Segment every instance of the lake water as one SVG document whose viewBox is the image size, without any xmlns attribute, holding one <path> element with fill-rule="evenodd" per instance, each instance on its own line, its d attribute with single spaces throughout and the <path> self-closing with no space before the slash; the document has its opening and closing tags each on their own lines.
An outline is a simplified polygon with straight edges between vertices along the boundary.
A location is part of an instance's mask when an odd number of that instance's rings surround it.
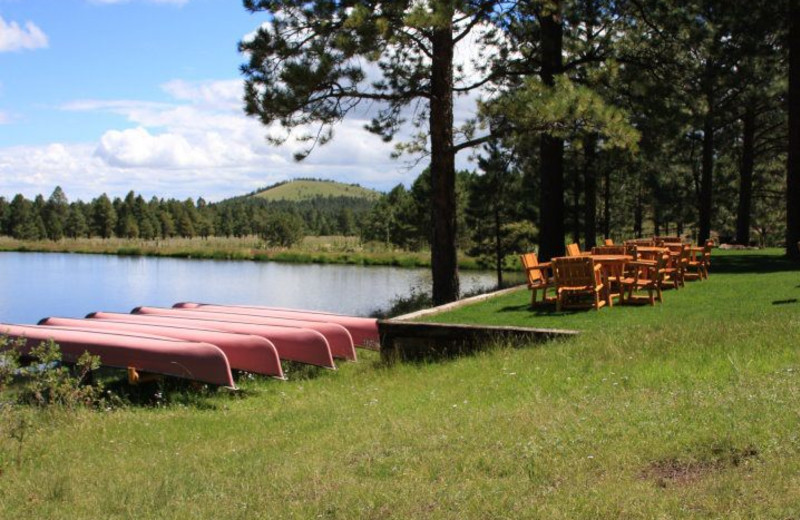
<svg viewBox="0 0 800 520">
<path fill-rule="evenodd" d="M 49 253 L 12 253 L 0 253 L 0 322 L 30 324 L 48 316 L 81 317 L 93 311 L 127 312 L 139 305 L 168 306 L 180 301 L 281 306 L 310 309 L 365 316 L 378 308 L 386 308 L 395 298 L 409 295 L 412 290 L 429 290 L 431 282 L 429 269 L 332 265 L 287 264 L 267 262 L 198 260 Z M 492 272 L 461 272 L 462 291 L 469 291 L 479 287 L 490 288 L 496 283 Z"/>
</svg>

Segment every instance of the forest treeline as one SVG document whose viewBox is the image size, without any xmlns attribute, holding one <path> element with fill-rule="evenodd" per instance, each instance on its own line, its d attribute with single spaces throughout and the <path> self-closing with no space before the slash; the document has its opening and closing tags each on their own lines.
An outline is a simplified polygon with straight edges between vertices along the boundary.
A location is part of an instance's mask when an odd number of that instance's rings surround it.
<svg viewBox="0 0 800 520">
<path fill-rule="evenodd" d="M 368 200 L 349 197 L 318 197 L 305 201 L 268 201 L 254 197 L 240 197 L 217 203 L 208 203 L 202 198 L 181 200 L 153 197 L 147 200 L 131 191 L 123 198 L 111 198 L 103 194 L 88 202 L 79 201 L 70 202 L 61 187 L 57 187 L 48 198 L 38 195 L 31 201 L 19 193 L 10 201 L 0 196 L 0 234 L 23 240 L 32 240 L 93 237 L 104 238 L 114 237 L 147 240 L 180 237 L 186 238 L 215 236 L 236 237 L 258 235 L 271 245 L 290 246 L 307 234 L 318 235 L 354 235 L 359 233 L 359 222 L 374 203 Z"/>
</svg>

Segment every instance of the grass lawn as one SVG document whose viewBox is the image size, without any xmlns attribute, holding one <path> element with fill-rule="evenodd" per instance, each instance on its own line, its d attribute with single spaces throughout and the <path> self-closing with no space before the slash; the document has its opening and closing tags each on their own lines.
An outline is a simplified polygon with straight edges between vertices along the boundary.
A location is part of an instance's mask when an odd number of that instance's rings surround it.
<svg viewBox="0 0 800 520">
<path fill-rule="evenodd" d="M 164 407 L 34 414 L 23 442 L 11 438 L 8 423 L 0 438 L 0 518 L 621 518 L 791 518 L 800 510 L 800 270 L 784 262 L 777 252 L 732 253 L 714 252 L 711 278 L 665 294 L 665 302 L 655 307 L 629 307 L 562 313 L 528 310 L 529 292 L 523 291 L 435 317 L 435 321 L 474 322 L 579 329 L 578 338 L 517 349 L 498 347 L 478 355 L 440 363 L 382 366 L 374 353 L 362 352 L 360 363 L 342 365 L 338 372 L 312 372 L 289 381 L 242 380 L 245 396 L 219 395 Z"/>
</svg>

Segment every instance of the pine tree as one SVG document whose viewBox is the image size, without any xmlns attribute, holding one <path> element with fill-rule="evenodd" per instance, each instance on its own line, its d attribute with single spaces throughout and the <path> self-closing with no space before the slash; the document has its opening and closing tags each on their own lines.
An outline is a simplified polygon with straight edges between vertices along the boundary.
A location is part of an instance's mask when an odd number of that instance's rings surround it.
<svg viewBox="0 0 800 520">
<path fill-rule="evenodd" d="M 481 48 L 497 44 L 496 22 L 505 18 L 506 3 L 497 1 L 458 1 L 444 0 L 381 2 L 376 1 L 356 2 L 244 0 L 249 11 L 268 11 L 272 15 L 269 23 L 259 29 L 255 37 L 240 44 L 240 50 L 249 56 L 249 62 L 242 67 L 246 80 L 246 112 L 268 126 L 277 121 L 289 130 L 306 125 L 318 124 L 318 130 L 304 136 L 312 144 L 297 157 L 303 158 L 318 144 L 331 140 L 333 126 L 365 101 L 382 105 L 369 129 L 390 141 L 405 121 L 403 110 L 414 103 L 420 103 L 420 110 L 412 119 L 425 129 L 422 140 L 405 144 L 404 151 L 418 152 L 429 148 L 432 175 L 430 207 L 433 234 L 432 243 L 433 299 L 436 305 L 455 300 L 459 294 L 456 249 L 457 227 L 455 154 L 460 150 L 479 144 L 483 139 L 473 137 L 474 127 L 468 128 L 466 141 L 454 143 L 453 97 L 482 87 L 503 69 L 494 66 L 494 56 L 501 57 L 502 52 L 483 55 L 474 69 L 483 72 L 483 77 L 464 80 L 456 66 L 454 51 L 458 41 L 470 38 Z M 379 77 L 367 78 L 367 64 L 377 65 L 369 69 Z"/>
</svg>

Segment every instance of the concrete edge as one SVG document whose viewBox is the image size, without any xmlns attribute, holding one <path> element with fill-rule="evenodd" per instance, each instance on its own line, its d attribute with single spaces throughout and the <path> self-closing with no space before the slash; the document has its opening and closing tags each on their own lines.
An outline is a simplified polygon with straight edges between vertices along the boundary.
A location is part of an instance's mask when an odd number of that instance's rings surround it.
<svg viewBox="0 0 800 520">
<path fill-rule="evenodd" d="M 525 284 L 504 289 L 467 298 L 439 306 L 417 311 L 389 319 L 388 321 L 404 321 L 416 319 L 422 317 L 449 311 L 465 306 L 481 302 L 499 296 L 519 291 L 527 288 Z"/>
</svg>

